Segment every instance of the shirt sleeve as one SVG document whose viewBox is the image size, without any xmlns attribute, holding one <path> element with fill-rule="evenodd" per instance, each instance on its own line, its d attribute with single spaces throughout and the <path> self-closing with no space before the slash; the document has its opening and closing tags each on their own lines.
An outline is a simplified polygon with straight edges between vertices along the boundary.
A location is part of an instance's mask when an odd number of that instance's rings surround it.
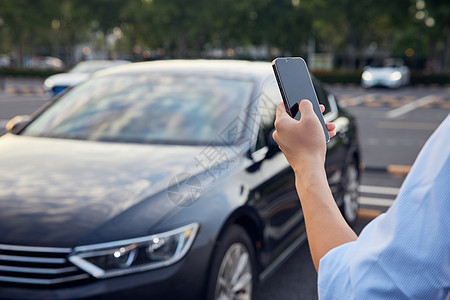
<svg viewBox="0 0 450 300">
<path fill-rule="evenodd" d="M 320 260 L 318 276 L 318 292 L 320 300 L 329 299 L 445 299 L 450 289 L 450 115 L 430 138 L 419 155 L 410 173 L 405 180 L 395 202 L 386 213 L 375 219 L 364 228 L 357 240 L 332 249 Z"/>
</svg>

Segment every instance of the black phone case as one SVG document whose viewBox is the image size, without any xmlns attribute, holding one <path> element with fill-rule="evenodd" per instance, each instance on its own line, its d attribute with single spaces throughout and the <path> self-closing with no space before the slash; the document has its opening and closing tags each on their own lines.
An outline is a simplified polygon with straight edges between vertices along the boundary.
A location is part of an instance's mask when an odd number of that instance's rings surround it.
<svg viewBox="0 0 450 300">
<path fill-rule="evenodd" d="M 305 61 L 300 57 L 286 57 L 284 58 L 277 58 L 273 60 L 272 65 L 286 110 L 289 115 L 299 121 L 301 117 L 298 106 L 301 100 L 306 99 L 312 103 L 314 111 L 318 118 L 323 128 L 326 140 L 328 143 L 330 139 L 326 124 L 322 114 L 314 87 Z"/>
</svg>

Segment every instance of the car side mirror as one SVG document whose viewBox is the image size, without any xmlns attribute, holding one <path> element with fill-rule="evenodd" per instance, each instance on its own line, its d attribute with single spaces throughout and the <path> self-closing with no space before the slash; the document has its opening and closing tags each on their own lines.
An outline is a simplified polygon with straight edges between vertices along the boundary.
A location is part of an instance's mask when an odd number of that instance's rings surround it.
<svg viewBox="0 0 450 300">
<path fill-rule="evenodd" d="M 253 161 L 253 165 L 248 168 L 247 167 L 247 171 L 252 172 L 256 171 L 260 166 L 264 159 L 269 159 L 272 157 L 281 150 L 279 149 L 278 144 L 274 141 L 273 137 L 273 133 L 275 130 L 274 128 L 268 135 L 266 138 L 266 145 L 263 147 L 252 153 L 251 154 L 249 150 L 249 156 Z"/>
<path fill-rule="evenodd" d="M 278 146 L 278 145 L 273 138 L 273 133 L 275 130 L 274 128 L 266 137 L 266 145 L 258 150 L 250 154 L 250 156 L 255 163 L 258 163 L 264 160 L 264 159 L 268 159 L 274 156 L 280 150 Z"/>
<path fill-rule="evenodd" d="M 8 121 L 5 127 L 7 133 L 17 134 L 29 121 L 30 120 L 30 116 L 28 115 L 18 115 Z"/>
</svg>

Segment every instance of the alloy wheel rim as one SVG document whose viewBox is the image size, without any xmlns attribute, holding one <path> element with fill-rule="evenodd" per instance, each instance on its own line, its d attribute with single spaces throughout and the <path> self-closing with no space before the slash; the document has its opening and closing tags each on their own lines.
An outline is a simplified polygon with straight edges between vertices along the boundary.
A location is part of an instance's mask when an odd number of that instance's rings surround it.
<svg viewBox="0 0 450 300">
<path fill-rule="evenodd" d="M 347 221 L 351 222 L 355 220 L 357 216 L 358 204 L 358 192 L 359 180 L 357 168 L 353 163 L 346 169 L 346 182 L 345 193 L 343 198 L 344 204 L 344 211 Z"/>
<path fill-rule="evenodd" d="M 250 300 L 252 293 L 252 280 L 253 276 L 249 253 L 246 247 L 240 243 L 235 243 L 230 246 L 225 254 L 220 266 L 217 281 L 215 293 L 215 299 L 220 300 Z"/>
</svg>

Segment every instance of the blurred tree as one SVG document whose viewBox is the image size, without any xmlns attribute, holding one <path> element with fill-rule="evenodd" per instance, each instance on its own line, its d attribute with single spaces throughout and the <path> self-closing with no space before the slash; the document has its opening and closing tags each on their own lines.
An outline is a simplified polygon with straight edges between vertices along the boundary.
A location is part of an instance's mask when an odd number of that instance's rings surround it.
<svg viewBox="0 0 450 300">
<path fill-rule="evenodd" d="M 282 55 L 305 55 L 307 42 L 312 36 L 312 16 L 309 5 L 305 2 L 304 4 L 294 0 L 262 0 L 260 1 L 252 1 L 253 10 L 250 10 L 248 25 L 247 38 L 252 44 L 261 45 L 266 45 L 271 48 L 275 47 L 280 49 Z"/>
<path fill-rule="evenodd" d="M 114 50 L 108 42 L 111 33 L 120 38 L 120 50 L 136 60 L 148 58 L 148 49 L 163 49 L 166 57 L 186 58 L 204 56 L 207 50 L 231 48 L 226 55 L 234 56 L 236 47 L 255 46 L 266 47 L 269 60 L 275 55 L 308 55 L 308 45 L 315 46 L 316 51 L 331 53 L 340 59 L 342 66 L 349 69 L 360 68 L 370 60 L 393 54 L 411 59 L 428 56 L 441 68 L 449 68 L 450 26 L 450 6 L 443 0 L 362 0 L 358 1 L 344 0 L 315 0 L 311 1 L 297 0 L 129 0 L 33 0 L 0 0 L 0 17 L 3 22 L 0 45 L 5 49 L 13 49 L 18 55 L 18 63 L 23 64 L 23 57 L 41 53 L 50 53 L 58 56 L 65 55 L 65 61 L 72 64 L 75 45 L 96 39 L 112 55 Z"/>
<path fill-rule="evenodd" d="M 121 26 L 125 36 L 127 36 L 129 40 L 129 46 L 128 53 L 134 62 L 141 60 L 141 47 L 139 44 L 151 47 L 151 43 L 152 37 L 150 33 L 154 28 L 154 26 L 150 26 L 149 18 L 151 18 L 152 11 L 149 3 L 141 0 L 129 0 L 121 12 L 120 15 L 122 21 Z"/>
<path fill-rule="evenodd" d="M 208 9 L 211 5 L 210 1 L 202 0 L 192 1 L 176 0 L 170 1 L 152 0 L 132 0 L 127 3 L 122 12 L 121 16 L 124 23 L 125 23 L 133 45 L 138 46 L 138 44 L 151 48 L 164 48 L 169 56 L 174 57 L 199 57 L 202 49 L 207 40 L 206 36 L 210 27 Z M 134 47 L 135 53 L 139 47 Z"/>
<path fill-rule="evenodd" d="M 299 53 L 301 44 L 307 40 L 309 36 L 303 33 L 308 31 L 308 21 L 307 14 L 294 6 L 291 0 L 276 1 L 272 0 L 220 0 L 213 2 L 206 0 L 188 1 L 182 0 L 164 1 L 158 0 L 148 1 L 130 0 L 124 10 L 123 18 L 128 25 L 133 41 L 155 48 L 164 47 L 170 57 L 199 57 L 206 49 L 223 48 L 232 48 L 249 45 L 260 45 L 280 47 L 284 51 Z"/>
<path fill-rule="evenodd" d="M 91 11 L 86 4 L 87 1 L 64 0 L 59 2 L 59 13 L 58 18 L 53 21 L 58 25 L 54 29 L 58 44 L 64 48 L 64 59 L 68 65 L 72 65 L 76 63 L 74 55 L 75 45 L 85 39 L 90 29 L 92 29 L 92 24 L 91 17 L 92 19 Z"/>
<path fill-rule="evenodd" d="M 325 44 L 329 51 L 333 53 L 340 53 L 343 58 L 343 67 L 349 69 L 360 68 L 366 63 L 368 55 L 374 56 L 383 55 L 380 50 L 386 48 L 396 34 L 403 29 L 404 24 L 408 22 L 408 16 L 409 0 L 400 0 L 396 1 L 386 0 L 380 0 L 376 1 L 368 0 L 355 1 L 347 0 L 337 0 L 330 2 L 323 0 L 317 0 L 311 3 L 315 14 L 315 18 L 313 22 L 313 27 L 321 44 Z"/>
<path fill-rule="evenodd" d="M 8 33 L 12 43 L 11 47 L 17 55 L 16 62 L 18 67 L 23 67 L 25 56 L 31 56 L 35 55 L 36 49 L 36 44 L 38 40 L 47 40 L 51 29 L 51 21 L 57 14 L 57 8 L 52 0 L 37 0 L 33 1 L 19 0 L 2 0 L 0 8 L 0 15 L 3 20 L 4 34 Z"/>
<path fill-rule="evenodd" d="M 115 58 L 112 52 L 112 49 L 108 46 L 108 42 L 107 38 L 108 34 L 112 32 L 115 27 L 119 28 L 122 23 L 121 13 L 125 8 L 128 1 L 118 0 L 86 0 L 82 1 L 74 1 L 75 7 L 86 15 L 94 31 L 99 31 L 103 34 L 104 46 L 108 54 L 107 53 L 108 58 Z"/>
<path fill-rule="evenodd" d="M 427 33 L 430 38 L 431 55 L 431 59 L 436 62 L 435 69 L 439 71 L 445 69 L 450 68 L 450 6 L 448 1 L 442 0 L 416 0 L 416 7 L 420 12 L 423 5 L 422 10 L 424 14 L 423 22 L 427 28 Z"/>
<path fill-rule="evenodd" d="M 425 68 L 429 71 L 441 71 L 450 68 L 450 48 L 450 6 L 445 1 L 433 0 L 416 0 L 411 1 L 407 12 L 408 20 L 400 29 L 397 29 L 396 34 L 389 44 L 384 47 L 400 57 L 402 54 L 413 68 Z M 391 32 L 393 28 L 389 27 L 387 31 Z"/>
</svg>

